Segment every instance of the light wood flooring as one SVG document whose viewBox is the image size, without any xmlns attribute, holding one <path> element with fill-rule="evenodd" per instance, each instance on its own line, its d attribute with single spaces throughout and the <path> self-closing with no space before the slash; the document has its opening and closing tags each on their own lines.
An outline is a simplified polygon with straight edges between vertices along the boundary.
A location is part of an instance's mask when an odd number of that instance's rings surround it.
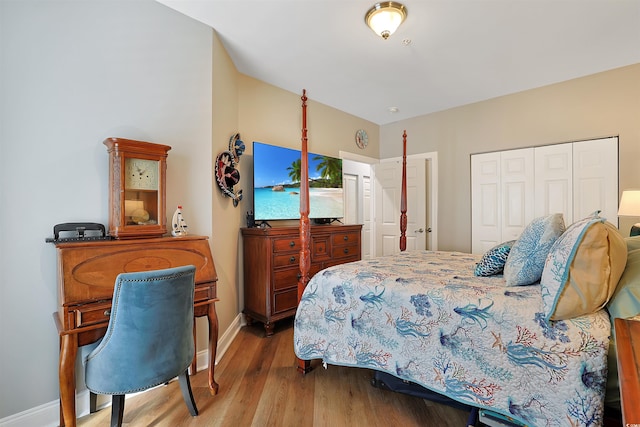
<svg viewBox="0 0 640 427">
<path fill-rule="evenodd" d="M 312 362 L 313 370 L 304 376 L 296 371 L 293 349 L 293 329 L 291 321 L 278 322 L 273 336 L 265 339 L 262 324 L 244 326 L 216 368 L 216 379 L 220 387 L 218 395 L 210 396 L 207 386 L 207 371 L 202 371 L 191 377 L 191 383 L 200 416 L 191 417 L 183 400 L 177 381 L 125 400 L 124 426 L 230 426 L 234 427 L 255 426 L 386 426 L 418 426 L 459 427 L 466 426 L 468 416 L 467 412 L 414 397 L 375 388 L 370 383 L 373 374 L 369 370 L 332 366 L 325 370 L 317 360 Z M 79 419 L 78 427 L 109 426 L 110 407 Z"/>
</svg>

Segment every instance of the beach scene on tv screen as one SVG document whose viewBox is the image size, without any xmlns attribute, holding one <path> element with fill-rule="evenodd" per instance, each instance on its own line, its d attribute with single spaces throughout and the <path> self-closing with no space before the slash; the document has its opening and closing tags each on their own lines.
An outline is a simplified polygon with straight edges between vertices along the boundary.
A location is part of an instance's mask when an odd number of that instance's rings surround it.
<svg viewBox="0 0 640 427">
<path fill-rule="evenodd" d="M 253 149 L 254 169 L 254 215 L 256 220 L 296 219 L 300 218 L 300 188 L 301 166 L 300 151 L 282 147 L 259 143 L 254 143 Z M 309 153 L 308 162 L 310 218 L 343 218 L 342 160 L 337 158 Z"/>
</svg>

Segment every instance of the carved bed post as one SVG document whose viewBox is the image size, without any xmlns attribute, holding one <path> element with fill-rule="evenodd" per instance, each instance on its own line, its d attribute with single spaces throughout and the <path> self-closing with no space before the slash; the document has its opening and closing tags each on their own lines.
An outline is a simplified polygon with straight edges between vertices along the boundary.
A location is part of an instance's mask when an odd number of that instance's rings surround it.
<svg viewBox="0 0 640 427">
<path fill-rule="evenodd" d="M 406 139 L 407 137 L 406 130 L 404 130 L 403 135 L 403 145 L 402 168 L 401 198 L 400 211 L 401 209 L 400 224 L 400 251 L 406 251 L 406 236 L 407 220 L 406 211 L 407 213 L 406 188 Z"/>
<path fill-rule="evenodd" d="M 307 98 L 305 89 L 303 89 L 302 102 L 302 131 L 301 164 L 300 201 L 300 223 L 299 227 L 300 233 L 300 242 L 301 246 L 299 262 L 300 268 L 300 273 L 298 283 L 298 304 L 300 301 L 304 290 L 309 280 L 310 258 L 310 237 L 309 208 L 308 158 L 306 112 L 306 104 Z M 297 358 L 297 368 L 299 372 L 305 374 L 311 370 L 310 361 Z"/>
</svg>

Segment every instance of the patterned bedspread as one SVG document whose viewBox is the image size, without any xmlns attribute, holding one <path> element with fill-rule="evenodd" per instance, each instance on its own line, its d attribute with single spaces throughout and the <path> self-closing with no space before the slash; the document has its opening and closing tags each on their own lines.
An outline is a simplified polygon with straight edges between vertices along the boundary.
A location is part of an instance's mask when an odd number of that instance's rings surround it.
<svg viewBox="0 0 640 427">
<path fill-rule="evenodd" d="M 321 359 L 328 364 L 363 367 L 387 372 L 473 406 L 485 407 L 532 426 L 589 426 L 602 424 L 610 326 L 608 314 L 603 310 L 591 315 L 548 324 L 544 321 L 540 286 L 506 287 L 503 276 L 475 277 L 472 270 L 481 256 L 454 252 L 418 251 L 341 265 L 323 270 L 311 279 L 304 293 L 295 318 L 294 343 L 296 355 L 303 360 Z"/>
</svg>

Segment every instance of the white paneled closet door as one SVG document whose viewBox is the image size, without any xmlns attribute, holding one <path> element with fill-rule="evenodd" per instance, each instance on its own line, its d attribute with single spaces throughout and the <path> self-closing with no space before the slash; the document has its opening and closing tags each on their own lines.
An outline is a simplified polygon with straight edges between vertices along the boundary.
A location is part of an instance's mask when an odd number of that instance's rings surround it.
<svg viewBox="0 0 640 427">
<path fill-rule="evenodd" d="M 501 152 L 501 164 L 502 218 L 500 242 L 517 239 L 524 229 L 534 217 L 534 161 L 533 150 L 529 148 Z"/>
<path fill-rule="evenodd" d="M 618 227 L 618 218 L 617 214 L 618 206 L 618 138 L 614 137 L 578 142 L 573 144 L 573 163 L 574 167 L 573 182 L 574 195 L 573 204 L 574 215 L 573 220 L 575 221 L 585 217 L 596 210 L 601 210 L 601 217 L 605 218 L 614 225 Z"/>
<path fill-rule="evenodd" d="M 602 210 L 601 216 L 617 226 L 618 182 L 618 137 L 606 138 L 507 151 L 471 155 L 472 223 L 472 253 L 483 253 L 496 244 L 517 238 L 533 218 L 561 212 L 567 226 L 597 210 Z"/>
<path fill-rule="evenodd" d="M 565 143 L 539 147 L 535 147 L 535 217 L 544 216 L 555 213 L 562 213 L 564 220 L 567 225 L 571 223 L 573 216 L 573 182 L 572 143 Z"/>
<path fill-rule="evenodd" d="M 501 164 L 499 152 L 471 155 L 472 204 L 472 253 L 482 253 L 499 243 L 502 222 L 501 213 L 500 168 Z"/>
<path fill-rule="evenodd" d="M 504 241 L 516 239 L 533 218 L 534 196 L 534 169 L 533 148 L 471 155 L 472 195 L 472 253 L 483 253 L 492 247 Z"/>
</svg>

